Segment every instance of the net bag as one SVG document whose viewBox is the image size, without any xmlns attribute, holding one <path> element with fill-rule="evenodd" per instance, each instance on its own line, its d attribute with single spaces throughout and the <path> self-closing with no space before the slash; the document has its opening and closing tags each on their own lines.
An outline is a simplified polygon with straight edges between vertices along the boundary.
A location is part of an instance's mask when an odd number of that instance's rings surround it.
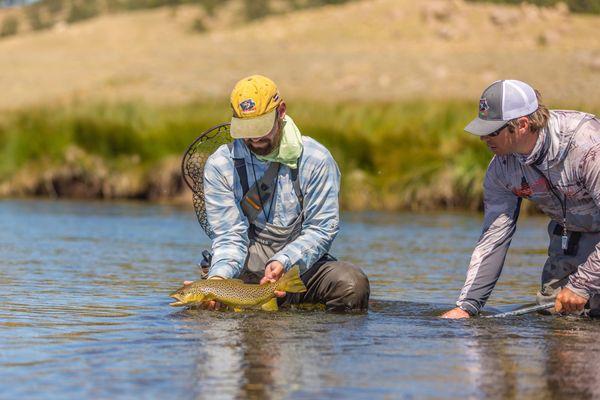
<svg viewBox="0 0 600 400">
<path fill-rule="evenodd" d="M 183 179 L 186 184 L 191 190 L 193 194 L 193 205 L 198 221 L 202 228 L 209 238 L 214 239 L 214 234 L 208 222 L 205 206 L 204 189 L 204 166 L 209 156 L 221 145 L 231 143 L 232 139 L 229 129 L 230 123 L 224 123 L 215 126 L 207 130 L 198 136 L 190 145 L 187 149 L 183 157 L 181 166 Z"/>
</svg>

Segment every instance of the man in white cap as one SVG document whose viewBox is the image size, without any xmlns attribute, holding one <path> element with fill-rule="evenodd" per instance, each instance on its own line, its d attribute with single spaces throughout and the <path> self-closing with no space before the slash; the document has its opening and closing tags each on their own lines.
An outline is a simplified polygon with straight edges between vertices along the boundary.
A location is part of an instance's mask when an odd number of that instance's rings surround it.
<svg viewBox="0 0 600 400">
<path fill-rule="evenodd" d="M 327 253 L 339 229 L 339 196 L 340 174 L 336 163 L 328 150 L 312 138 L 303 135 L 287 112 L 286 105 L 273 81 L 261 75 L 253 75 L 241 80 L 235 85 L 230 98 L 233 115 L 230 128 L 233 143 L 221 146 L 206 162 L 204 170 L 204 197 L 207 217 L 212 233 L 212 257 L 207 279 L 239 278 L 248 283 L 263 283 L 277 280 L 288 270 L 296 265 L 300 267 L 301 277 L 307 288 L 307 293 L 286 295 L 284 303 L 322 303 L 329 310 L 344 311 L 368 309 L 369 281 L 361 269 L 347 262 L 338 261 Z M 216 308 L 214 301 L 208 308 Z"/>
<path fill-rule="evenodd" d="M 550 241 L 547 260 L 542 271 L 540 292 L 537 297 L 538 303 L 553 301 L 555 312 L 600 314 L 600 187 L 600 121 L 594 115 L 575 111 L 550 111 L 540 103 L 540 94 L 527 84 L 516 80 L 503 80 L 495 82 L 484 90 L 479 102 L 479 115 L 464 130 L 479 136 L 495 154 L 487 170 L 484 183 L 484 220 L 483 231 L 472 255 L 465 282 L 455 308 L 443 314 L 443 318 L 466 318 L 478 314 L 489 297 L 500 275 L 511 240 L 515 230 L 521 201 L 524 197 L 534 202 L 551 220 L 548 227 Z"/>
</svg>

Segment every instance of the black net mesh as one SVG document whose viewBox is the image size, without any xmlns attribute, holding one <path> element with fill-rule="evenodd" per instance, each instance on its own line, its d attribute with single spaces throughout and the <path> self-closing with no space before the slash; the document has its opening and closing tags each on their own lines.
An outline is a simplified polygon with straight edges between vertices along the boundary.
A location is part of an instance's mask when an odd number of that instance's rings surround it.
<svg viewBox="0 0 600 400">
<path fill-rule="evenodd" d="M 183 157 L 182 164 L 182 173 L 184 180 L 193 193 L 193 204 L 198 221 L 204 231 L 211 239 L 215 236 L 208 222 L 206 214 L 204 195 L 203 181 L 204 165 L 209 156 L 220 146 L 232 141 L 229 130 L 229 124 L 225 123 L 212 127 L 200 135 L 188 148 Z"/>
</svg>

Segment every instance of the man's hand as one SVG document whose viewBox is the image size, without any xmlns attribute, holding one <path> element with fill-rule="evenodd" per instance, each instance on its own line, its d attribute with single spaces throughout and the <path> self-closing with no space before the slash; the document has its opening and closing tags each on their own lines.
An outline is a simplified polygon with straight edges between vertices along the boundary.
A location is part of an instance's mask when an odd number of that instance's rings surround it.
<svg viewBox="0 0 600 400">
<path fill-rule="evenodd" d="M 568 313 L 575 312 L 579 312 L 583 310 L 586 303 L 587 303 L 588 299 L 580 296 L 575 293 L 569 289 L 565 287 L 560 292 L 556 298 L 555 303 L 555 309 L 557 313 L 564 312 Z"/>
<path fill-rule="evenodd" d="M 273 261 L 266 265 L 264 276 L 260 281 L 261 285 L 266 283 L 278 281 L 283 275 L 285 271 L 284 272 L 284 267 L 279 261 Z M 284 297 L 287 292 L 279 291 L 275 291 L 275 295 L 278 297 Z"/>
<path fill-rule="evenodd" d="M 455 308 L 450 310 L 441 315 L 441 318 L 451 319 L 455 319 L 470 318 L 470 314 L 466 311 L 458 307 Z"/>
<path fill-rule="evenodd" d="M 201 302 L 199 306 L 200 309 L 213 310 L 219 310 L 222 304 L 213 300 L 209 301 Z M 219 276 L 212 276 L 214 277 L 209 277 L 208 280 L 213 279 L 220 280 L 225 279 Z M 184 281 L 184 287 L 193 283 L 193 281 Z"/>
</svg>

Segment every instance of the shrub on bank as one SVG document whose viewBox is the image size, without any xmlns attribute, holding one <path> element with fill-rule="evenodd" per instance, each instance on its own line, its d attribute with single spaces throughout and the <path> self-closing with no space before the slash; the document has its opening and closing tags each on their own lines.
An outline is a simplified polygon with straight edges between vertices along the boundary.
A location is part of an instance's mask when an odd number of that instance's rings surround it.
<svg viewBox="0 0 600 400">
<path fill-rule="evenodd" d="M 355 103 L 321 104 L 289 101 L 289 112 L 305 135 L 314 137 L 330 149 L 342 171 L 342 204 L 345 209 L 477 209 L 481 206 L 482 182 L 486 167 L 492 155 L 479 139 L 464 132 L 463 128 L 476 113 L 476 105 L 471 102 L 448 102 L 414 101 L 402 103 Z M 71 193 L 64 187 L 71 180 L 83 179 L 93 182 L 89 187 L 102 188 L 118 180 L 119 190 L 92 191 L 88 197 L 116 196 L 121 197 L 145 197 L 147 192 L 162 193 L 159 186 L 180 187 L 179 182 L 151 183 L 161 165 L 169 165 L 172 173 L 165 174 L 178 181 L 177 163 L 168 160 L 179 159 L 189 144 L 202 132 L 212 126 L 230 120 L 230 109 L 226 103 L 205 102 L 176 106 L 151 106 L 138 103 L 73 105 L 65 108 L 41 107 L 5 114 L 0 120 L 0 194 L 36 194 L 34 189 L 15 189 L 21 181 L 52 180 L 52 171 L 60 171 L 61 193 Z M 71 179 L 66 164 L 78 169 Z M 94 168 L 103 173 L 94 177 Z M 126 182 L 130 182 L 130 194 Z"/>
</svg>

